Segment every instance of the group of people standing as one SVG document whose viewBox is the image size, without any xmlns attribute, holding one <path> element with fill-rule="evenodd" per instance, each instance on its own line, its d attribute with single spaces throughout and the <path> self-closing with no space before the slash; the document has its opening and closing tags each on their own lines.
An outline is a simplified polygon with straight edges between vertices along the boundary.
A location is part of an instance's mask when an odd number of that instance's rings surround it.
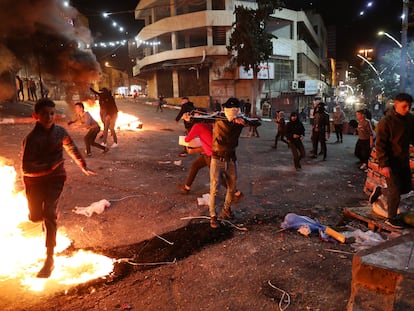
<svg viewBox="0 0 414 311">
<path fill-rule="evenodd" d="M 37 91 L 38 87 L 35 80 L 32 78 L 27 78 L 29 79 L 25 79 L 27 86 L 27 99 L 30 101 L 36 101 L 38 100 Z M 22 78 L 18 75 L 17 74 L 15 78 L 16 82 L 16 97 L 17 101 L 23 101 L 25 100 L 24 89 L 24 82 Z M 39 83 L 39 87 L 41 91 L 40 97 L 43 98 L 48 98 L 49 94 L 49 90 L 47 86 L 41 81 Z"/>
<path fill-rule="evenodd" d="M 272 148 L 277 149 L 279 139 L 283 142 L 288 145 L 292 153 L 294 165 L 294 167 L 298 172 L 301 168 L 300 161 L 306 156 L 303 141 L 305 134 L 305 127 L 300 119 L 300 115 L 296 112 L 292 112 L 289 117 L 289 122 L 285 122 L 284 111 L 276 111 L 276 117 L 275 121 L 277 125 L 277 131 Z M 326 160 L 327 154 L 326 140 L 329 139 L 330 133 L 330 126 L 329 115 L 325 110 L 325 106 L 323 102 L 319 102 L 316 107 L 314 114 L 314 120 L 310 135 L 312 143 L 311 158 L 317 158 L 319 154 L 323 155 L 323 160 Z M 318 154 L 318 143 L 321 147 L 321 151 Z"/>
</svg>

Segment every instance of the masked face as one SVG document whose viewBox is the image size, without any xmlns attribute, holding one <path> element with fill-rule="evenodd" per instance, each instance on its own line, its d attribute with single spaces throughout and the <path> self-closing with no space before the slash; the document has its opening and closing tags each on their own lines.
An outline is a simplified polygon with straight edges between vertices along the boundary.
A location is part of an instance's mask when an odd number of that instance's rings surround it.
<svg viewBox="0 0 414 311">
<path fill-rule="evenodd" d="M 234 108 L 224 108 L 224 113 L 226 117 L 229 122 L 233 121 L 239 114 L 240 112 L 240 108 L 232 107 Z"/>
</svg>

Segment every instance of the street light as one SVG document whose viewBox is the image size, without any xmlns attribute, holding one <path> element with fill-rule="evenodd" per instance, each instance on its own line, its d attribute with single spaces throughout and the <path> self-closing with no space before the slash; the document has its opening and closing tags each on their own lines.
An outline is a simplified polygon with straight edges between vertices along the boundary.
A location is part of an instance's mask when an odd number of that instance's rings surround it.
<svg viewBox="0 0 414 311">
<path fill-rule="evenodd" d="M 356 54 L 356 56 L 360 58 L 369 65 L 371 69 L 375 72 L 378 77 L 379 81 L 381 82 L 384 80 L 381 77 L 379 72 L 378 71 L 368 59 L 359 54 Z"/>
<path fill-rule="evenodd" d="M 379 35 L 381 36 L 384 35 L 390 39 L 395 43 L 397 44 L 399 48 L 402 48 L 402 44 L 396 39 L 388 33 L 383 31 L 379 31 L 378 34 Z"/>
</svg>

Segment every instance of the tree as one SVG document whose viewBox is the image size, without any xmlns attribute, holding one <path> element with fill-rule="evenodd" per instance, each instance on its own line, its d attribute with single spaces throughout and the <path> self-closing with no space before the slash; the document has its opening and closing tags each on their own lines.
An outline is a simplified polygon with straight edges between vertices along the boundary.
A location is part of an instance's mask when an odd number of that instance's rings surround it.
<svg viewBox="0 0 414 311">
<path fill-rule="evenodd" d="M 390 98 L 394 98 L 400 91 L 400 70 L 401 48 L 394 48 L 387 50 L 384 54 L 379 57 L 381 70 L 384 81 L 384 89 L 386 97 Z M 413 72 L 414 61 L 412 57 L 414 54 L 414 42 L 410 42 L 407 48 L 407 76 L 405 88 L 410 94 L 414 91 L 412 82 L 413 76 Z"/>
<path fill-rule="evenodd" d="M 267 61 L 273 52 L 272 39 L 277 37 L 267 32 L 267 24 L 273 11 L 283 6 L 281 0 L 257 0 L 257 9 L 253 9 L 242 6 L 236 6 L 235 11 L 235 21 L 233 24 L 233 31 L 231 35 L 229 45 L 227 48 L 233 55 L 232 61 L 239 66 L 244 66 L 245 70 L 253 69 L 254 99 L 257 99 L 256 91 L 260 90 L 260 86 L 258 82 L 257 75 L 260 69 L 259 67 L 260 63 Z M 256 114 L 256 106 L 254 102 L 253 107 L 253 113 Z"/>
</svg>

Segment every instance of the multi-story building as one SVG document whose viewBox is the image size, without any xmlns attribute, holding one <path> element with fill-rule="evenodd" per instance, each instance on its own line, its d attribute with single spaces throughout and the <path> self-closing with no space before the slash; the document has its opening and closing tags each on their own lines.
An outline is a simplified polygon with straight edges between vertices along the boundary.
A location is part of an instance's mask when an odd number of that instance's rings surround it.
<svg viewBox="0 0 414 311">
<path fill-rule="evenodd" d="M 252 73 L 234 65 L 227 49 L 234 19 L 234 6 L 256 7 L 256 1 L 212 0 L 188 1 L 154 0 L 141 0 L 135 10 L 135 19 L 144 19 L 145 25 L 136 37 L 137 51 L 136 64 L 133 70 L 134 75 L 147 80 L 147 88 L 149 97 L 157 97 L 161 94 L 171 102 L 178 101 L 181 96 L 189 96 L 197 106 L 207 107 L 215 100 L 222 102 L 231 96 L 255 102 L 258 110 L 264 98 L 270 101 L 274 109 L 294 110 L 311 102 L 315 95 L 324 95 L 326 83 L 330 81 L 330 72 L 328 68 L 326 41 L 328 36 L 320 15 L 287 9 L 275 10 L 267 29 L 278 38 L 273 40 L 273 54 L 269 60 L 263 64 L 258 76 L 261 90 L 258 98 L 253 98 L 253 80 Z"/>
</svg>

